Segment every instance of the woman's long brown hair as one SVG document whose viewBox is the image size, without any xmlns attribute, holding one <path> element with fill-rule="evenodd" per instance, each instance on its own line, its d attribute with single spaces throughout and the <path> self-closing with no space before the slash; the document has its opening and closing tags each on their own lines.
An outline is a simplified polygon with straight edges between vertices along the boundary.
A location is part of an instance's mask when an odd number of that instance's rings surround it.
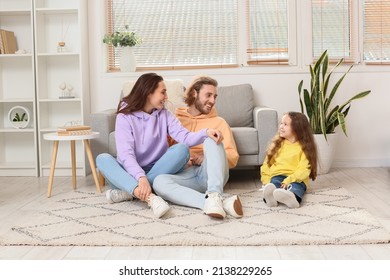
<svg viewBox="0 0 390 280">
<path fill-rule="evenodd" d="M 309 162 L 311 171 L 309 177 L 313 180 L 315 180 L 317 176 L 317 149 L 316 145 L 310 125 L 307 118 L 304 114 L 297 112 L 288 112 L 286 113 L 291 119 L 291 124 L 292 130 L 301 146 Z M 268 149 L 267 156 L 268 165 L 270 166 L 274 163 L 276 155 L 278 152 L 285 138 L 280 137 L 278 132 L 273 139 Z"/>
<path fill-rule="evenodd" d="M 160 82 L 163 81 L 163 78 L 155 73 L 147 73 L 142 75 L 138 78 L 131 91 L 128 95 L 122 98 L 119 103 L 117 109 L 117 113 L 129 114 L 133 112 L 142 110 L 147 100 L 148 95 L 152 93 L 157 89 Z"/>
</svg>

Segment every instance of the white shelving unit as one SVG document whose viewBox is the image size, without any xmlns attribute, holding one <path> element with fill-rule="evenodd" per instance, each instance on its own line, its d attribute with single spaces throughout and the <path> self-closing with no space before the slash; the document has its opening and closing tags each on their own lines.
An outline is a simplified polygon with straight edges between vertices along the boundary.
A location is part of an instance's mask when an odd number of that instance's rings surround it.
<svg viewBox="0 0 390 280">
<path fill-rule="evenodd" d="M 0 28 L 14 32 L 17 43 L 17 48 L 21 50 L 25 50 L 26 54 L 0 54 L 0 176 L 39 176 L 37 133 L 35 117 L 36 113 L 34 56 L 33 15 L 33 2 L 30 0 L 16 0 L 10 1 L 4 0 L 0 0 Z M 19 129 L 14 127 L 10 122 L 8 115 L 9 111 L 16 106 L 21 106 L 28 109 L 31 113 L 29 123 L 27 127 Z"/>
<path fill-rule="evenodd" d="M 42 139 L 45 133 L 56 131 L 57 127 L 62 126 L 71 121 L 78 121 L 84 124 L 86 120 L 85 116 L 89 113 L 88 63 L 87 56 L 87 0 L 69 0 L 65 1 L 49 0 L 35 0 L 35 7 L 34 11 L 35 25 L 36 93 L 37 98 L 38 140 L 39 146 L 40 176 L 49 176 L 51 160 L 52 143 Z M 69 143 L 63 142 L 58 150 L 56 175 L 71 176 L 71 155 Z M 77 175 L 85 175 L 89 172 L 82 144 L 80 141 L 76 146 Z M 58 50 L 59 42 L 65 42 L 65 48 Z M 59 85 L 66 85 L 65 94 Z M 62 98 L 69 95 L 73 98 Z"/>
<path fill-rule="evenodd" d="M 52 143 L 43 139 L 43 134 L 56 131 L 57 127 L 61 126 L 70 121 L 79 121 L 84 124 L 88 120 L 84 117 L 89 114 L 89 95 L 87 23 L 87 0 L 69 0 L 65 1 L 51 0 L 0 0 L 0 28 L 15 32 L 18 49 L 25 50 L 26 54 L 0 54 L 0 176 L 49 176 L 52 147 Z M 22 106 L 28 109 L 32 117 L 28 126 L 22 129 L 14 128 L 8 119 L 8 113 L 14 106 Z M 71 176 L 71 162 L 70 145 L 61 144 L 65 147 L 60 147 L 57 159 L 56 175 L 63 176 Z M 76 145 L 77 165 L 77 175 L 85 175 L 90 172 L 82 145 L 80 142 Z M 63 83 L 71 87 L 70 95 L 75 98 L 64 98 L 64 93 L 58 86 Z M 59 41 L 65 41 L 65 49 L 57 50 Z"/>
</svg>

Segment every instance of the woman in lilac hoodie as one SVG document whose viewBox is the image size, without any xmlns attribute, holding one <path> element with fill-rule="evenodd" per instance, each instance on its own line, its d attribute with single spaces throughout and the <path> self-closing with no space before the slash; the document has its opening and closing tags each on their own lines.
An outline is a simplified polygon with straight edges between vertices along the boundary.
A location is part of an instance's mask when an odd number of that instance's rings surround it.
<svg viewBox="0 0 390 280">
<path fill-rule="evenodd" d="M 146 73 L 139 77 L 129 95 L 125 96 L 118 104 L 115 131 L 117 154 L 116 160 L 112 155 L 105 153 L 98 155 L 96 159 L 96 165 L 110 186 L 110 190 L 106 191 L 106 198 L 112 203 L 130 200 L 137 198 L 148 203 L 156 217 L 161 218 L 169 209 L 169 205 L 161 198 L 152 193 L 152 184 L 155 177 L 160 174 L 174 174 L 184 169 L 190 157 L 188 148 L 203 143 L 207 137 L 212 138 L 216 143 L 220 143 L 223 138 L 219 130 L 211 129 L 204 129 L 197 132 L 191 132 L 184 128 L 175 116 L 165 108 L 164 104 L 168 97 L 165 84 L 162 77 L 154 73 Z M 169 148 L 168 136 L 179 143 Z"/>
</svg>

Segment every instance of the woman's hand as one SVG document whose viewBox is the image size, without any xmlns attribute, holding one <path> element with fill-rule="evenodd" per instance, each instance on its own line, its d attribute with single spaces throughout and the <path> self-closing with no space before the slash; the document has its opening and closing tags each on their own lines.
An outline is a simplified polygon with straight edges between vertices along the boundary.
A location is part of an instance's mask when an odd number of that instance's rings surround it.
<svg viewBox="0 0 390 280">
<path fill-rule="evenodd" d="M 212 139 L 218 144 L 222 142 L 223 138 L 223 136 L 221 132 L 219 130 L 215 129 L 207 129 L 207 135 Z"/>
<path fill-rule="evenodd" d="M 135 189 L 134 191 L 134 195 L 142 201 L 146 201 L 146 200 L 152 192 L 152 189 L 150 185 L 148 180 L 147 180 L 146 176 L 142 176 L 144 177 L 140 177 L 138 181 L 138 185 Z"/>
</svg>

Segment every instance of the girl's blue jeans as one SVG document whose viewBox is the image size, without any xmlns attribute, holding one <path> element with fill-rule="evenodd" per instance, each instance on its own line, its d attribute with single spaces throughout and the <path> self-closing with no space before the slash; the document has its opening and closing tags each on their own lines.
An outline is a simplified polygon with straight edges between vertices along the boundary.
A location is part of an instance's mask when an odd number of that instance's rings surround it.
<svg viewBox="0 0 390 280">
<path fill-rule="evenodd" d="M 292 192 L 300 199 L 299 202 L 301 201 L 306 191 L 306 185 L 302 182 L 293 182 L 289 185 L 288 190 L 290 190 Z M 282 175 L 278 175 L 271 178 L 271 183 L 272 183 L 277 187 L 275 188 L 280 188 L 283 181 L 287 176 Z"/>
<path fill-rule="evenodd" d="M 119 189 L 128 192 L 134 196 L 134 190 L 138 185 L 138 181 L 125 170 L 117 161 L 115 157 L 107 153 L 103 153 L 98 155 L 96 159 L 96 166 L 105 178 L 111 189 Z M 190 158 L 189 149 L 185 144 L 178 143 L 178 144 L 171 146 L 167 151 L 153 166 L 150 170 L 145 170 L 147 179 L 152 187 L 153 182 L 156 177 L 161 174 L 174 174 L 183 170 Z"/>
</svg>

